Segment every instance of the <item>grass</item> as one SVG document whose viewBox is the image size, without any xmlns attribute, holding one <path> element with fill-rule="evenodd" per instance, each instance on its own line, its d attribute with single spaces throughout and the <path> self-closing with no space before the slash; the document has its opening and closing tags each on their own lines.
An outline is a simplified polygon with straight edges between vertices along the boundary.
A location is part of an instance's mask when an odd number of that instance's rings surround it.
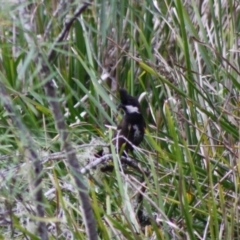
<svg viewBox="0 0 240 240">
<path fill-rule="evenodd" d="M 74 22 L 63 40 L 54 44 L 65 25 L 65 21 L 71 18 L 80 3 L 73 1 L 63 6 L 57 1 L 46 0 L 27 2 L 2 4 L 0 12 L 0 72 L 2 89 L 6 90 L 6 95 L 1 94 L 0 116 L 1 166 L 0 203 L 1 239 L 43 238 L 36 225 L 41 219 L 46 225 L 49 239 L 87 239 L 88 233 L 75 176 L 85 184 L 96 222 L 98 239 L 240 239 L 238 202 L 239 188 L 239 79 L 238 31 L 239 11 L 235 2 L 219 1 L 204 1 L 198 4 L 194 1 L 125 1 L 93 1 Z M 90 165 L 96 151 L 111 143 L 113 131 L 109 126 L 116 126 L 122 115 L 115 109 L 119 101 L 117 90 L 124 86 L 133 96 L 140 96 L 142 109 L 147 125 L 144 141 L 131 157 L 139 163 L 139 168 L 129 167 L 123 173 L 120 159 L 112 146 L 112 164 L 114 172 L 101 172 L 102 165 L 97 165 L 84 175 L 71 168 L 63 150 L 65 146 L 49 101 L 59 102 L 67 127 L 68 134 L 67 142 L 74 146 L 81 169 Z M 36 179 L 36 172 L 29 149 L 33 149 L 42 164 L 41 183 L 37 189 L 33 183 Z M 44 92 L 45 84 L 53 78 L 57 86 L 57 98 L 53 99 Z M 36 209 L 36 191 L 42 189 L 43 197 L 40 205 L 44 207 L 44 218 L 39 216 Z M 138 219 L 137 210 L 142 208 L 146 224 Z M 50 74 L 42 74 L 40 69 L 45 63 Z M 49 61 L 48 54 L 52 49 L 56 55 Z M 149 175 L 143 177 L 141 169 L 149 171 Z M 138 204 L 139 195 L 143 197 L 142 206 Z M 7 98 L 12 111 L 6 108 Z M 28 31 L 29 21 L 34 30 Z M 23 14 L 27 10 L 31 15 Z"/>
</svg>

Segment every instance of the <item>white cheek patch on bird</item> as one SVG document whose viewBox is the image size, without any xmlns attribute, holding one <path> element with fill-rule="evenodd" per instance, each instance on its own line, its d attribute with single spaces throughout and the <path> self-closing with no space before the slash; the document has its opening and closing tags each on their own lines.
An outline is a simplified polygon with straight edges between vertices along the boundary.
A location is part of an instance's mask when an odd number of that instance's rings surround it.
<svg viewBox="0 0 240 240">
<path fill-rule="evenodd" d="M 131 105 L 127 105 L 125 106 L 127 113 L 140 113 L 139 110 L 139 108 Z"/>
</svg>

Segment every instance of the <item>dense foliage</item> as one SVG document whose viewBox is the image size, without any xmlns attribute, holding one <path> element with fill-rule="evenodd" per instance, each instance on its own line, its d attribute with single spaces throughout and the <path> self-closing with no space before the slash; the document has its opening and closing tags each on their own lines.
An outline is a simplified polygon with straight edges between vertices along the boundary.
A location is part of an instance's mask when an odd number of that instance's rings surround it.
<svg viewBox="0 0 240 240">
<path fill-rule="evenodd" d="M 0 6 L 0 102 L 1 161 L 0 166 L 0 233 L 2 238 L 27 239 L 86 239 L 90 232 L 85 227 L 95 223 L 84 217 L 86 211 L 82 196 L 92 207 L 99 239 L 240 239 L 239 218 L 240 167 L 239 158 L 239 94 L 240 86 L 239 51 L 240 9 L 238 1 L 168 1 L 125 1 L 91 1 L 80 5 L 79 1 L 51 0 L 7 1 Z M 111 143 L 114 128 L 123 114 L 116 107 L 119 101 L 118 91 L 120 87 L 128 90 L 131 95 L 138 96 L 147 125 L 144 141 L 131 157 L 135 164 L 123 163 Z M 111 159 L 102 163 L 114 166 L 114 171 L 101 171 L 100 163 L 86 169 L 95 159 L 94 154 L 100 149 L 111 144 Z M 72 155 L 71 146 L 76 151 L 78 161 L 77 166 Z M 146 221 L 138 218 L 140 208 Z M 79 189 L 80 184 L 86 185 L 89 191 Z M 61 124 L 62 113 L 67 127 Z M 48 236 L 43 234 L 47 228 Z"/>
</svg>

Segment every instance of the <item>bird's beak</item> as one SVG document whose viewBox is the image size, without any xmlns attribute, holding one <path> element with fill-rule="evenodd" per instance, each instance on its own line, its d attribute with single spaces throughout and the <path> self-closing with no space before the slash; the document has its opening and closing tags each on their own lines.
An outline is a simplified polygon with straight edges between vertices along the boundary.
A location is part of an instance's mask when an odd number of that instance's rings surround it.
<svg viewBox="0 0 240 240">
<path fill-rule="evenodd" d="M 121 103 L 117 106 L 117 110 L 123 109 L 123 105 Z"/>
</svg>

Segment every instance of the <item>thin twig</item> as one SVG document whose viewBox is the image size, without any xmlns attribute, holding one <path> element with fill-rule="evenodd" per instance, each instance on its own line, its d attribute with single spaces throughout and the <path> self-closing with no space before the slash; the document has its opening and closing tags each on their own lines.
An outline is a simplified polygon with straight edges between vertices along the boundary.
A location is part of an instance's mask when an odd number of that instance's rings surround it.
<svg viewBox="0 0 240 240">
<path fill-rule="evenodd" d="M 56 53 L 55 46 L 58 44 L 62 42 L 69 32 L 71 27 L 73 23 L 81 13 L 85 11 L 85 9 L 91 4 L 89 3 L 84 3 L 84 4 L 79 6 L 76 10 L 74 14 L 71 18 L 67 19 L 64 25 L 64 27 L 58 36 L 53 44 L 52 49 L 49 51 L 48 56 L 48 61 L 51 62 L 53 61 L 55 57 L 57 52 Z"/>
</svg>

